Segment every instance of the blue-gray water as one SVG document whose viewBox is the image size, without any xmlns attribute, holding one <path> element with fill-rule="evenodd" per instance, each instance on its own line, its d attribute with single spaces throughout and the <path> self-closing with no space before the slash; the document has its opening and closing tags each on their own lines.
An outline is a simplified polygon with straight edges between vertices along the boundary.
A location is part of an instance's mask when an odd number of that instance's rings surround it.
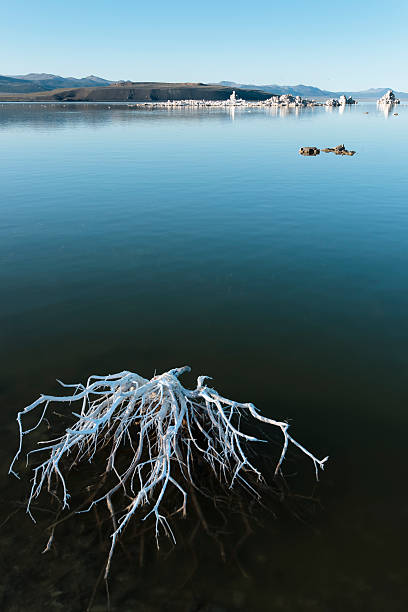
<svg viewBox="0 0 408 612">
<path fill-rule="evenodd" d="M 145 376 L 184 364 L 192 365 L 194 375 L 209 374 L 220 392 L 240 401 L 253 401 L 268 415 L 291 420 L 294 435 L 319 455 L 331 457 L 316 494 L 322 505 L 309 521 L 270 520 L 241 548 L 240 567 L 234 562 L 221 563 L 215 548 L 183 584 L 190 561 L 180 553 L 142 568 L 121 562 L 111 584 L 112 609 L 129 611 L 290 610 L 334 611 L 353 610 L 406 610 L 408 603 L 408 564 L 406 560 L 407 493 L 408 255 L 408 176 L 406 170 L 407 106 L 394 107 L 387 117 L 371 103 L 340 111 L 319 108 L 277 113 L 260 110 L 144 111 L 98 105 L 42 105 L 0 104 L 0 272 L 2 520 L 18 509 L 29 485 L 6 476 L 17 443 L 16 412 L 42 392 L 55 390 L 55 378 L 77 382 L 91 374 L 131 369 Z M 55 550 L 41 557 L 48 536 L 20 510 L 0 530 L 3 584 L 0 593 L 1 609 L 15 611 L 25 609 L 34 596 L 40 610 L 85 610 L 105 554 L 90 546 L 76 555 L 73 534 L 85 539 L 82 514 L 57 532 Z M 325 154 L 307 159 L 298 154 L 299 146 L 334 146 L 341 143 L 358 152 L 353 158 Z M 83 576 L 91 566 L 88 592 L 82 581 L 75 592 L 67 575 Z M 93 610 L 104 610 L 104 591 L 98 591 Z M 313 482 L 312 465 L 301 464 Z M 203 537 L 196 546 L 208 547 Z"/>
</svg>

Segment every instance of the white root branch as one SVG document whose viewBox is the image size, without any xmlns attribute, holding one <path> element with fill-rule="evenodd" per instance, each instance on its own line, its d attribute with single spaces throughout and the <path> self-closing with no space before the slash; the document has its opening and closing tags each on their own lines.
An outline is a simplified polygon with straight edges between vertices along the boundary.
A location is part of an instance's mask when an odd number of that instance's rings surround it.
<svg viewBox="0 0 408 612">
<path fill-rule="evenodd" d="M 258 495 L 247 479 L 248 472 L 260 479 L 261 475 L 248 458 L 248 445 L 261 440 L 240 430 L 241 418 L 249 417 L 280 429 L 283 437 L 282 451 L 275 471 L 279 473 L 290 443 L 297 447 L 312 460 L 318 479 L 318 469 L 323 469 L 327 458 L 320 460 L 290 436 L 288 423 L 261 416 L 253 404 L 235 402 L 223 397 L 204 383 L 208 377 L 198 377 L 196 390 L 189 390 L 182 386 L 178 377 L 191 369 L 187 366 L 172 370 L 148 380 L 134 373 L 126 371 L 107 376 L 91 376 L 86 384 L 62 385 L 74 389 L 74 394 L 60 397 L 43 395 L 18 414 L 17 419 L 20 435 L 19 447 L 8 472 L 17 475 L 13 468 L 22 451 L 23 437 L 41 425 L 50 404 L 64 402 L 80 404 L 80 411 L 71 413 L 78 419 L 61 437 L 41 443 L 41 447 L 27 454 L 47 451 L 47 458 L 35 468 L 27 510 L 31 514 L 31 504 L 44 488 L 53 492 L 59 482 L 62 488 L 62 507 L 66 509 L 70 497 L 64 477 L 67 458 L 71 466 L 85 459 L 90 462 L 98 450 L 110 444 L 105 473 L 115 477 L 115 483 L 108 491 L 93 501 L 87 511 L 102 500 L 106 502 L 113 521 L 114 529 L 107 568 L 108 572 L 112 555 L 117 539 L 135 513 L 144 506 L 150 506 L 142 520 L 153 514 L 156 522 L 156 539 L 161 529 L 174 540 L 174 536 L 165 513 L 160 508 L 170 485 L 180 493 L 180 506 L 177 511 L 185 515 L 187 510 L 188 485 L 194 485 L 194 465 L 198 456 L 207 464 L 220 482 L 230 488 L 239 483 Z M 115 516 L 111 497 L 121 489 L 130 502 L 117 521 Z M 41 412 L 35 427 L 23 430 L 22 418 L 39 407 Z M 117 460 L 126 448 L 126 467 Z"/>
</svg>

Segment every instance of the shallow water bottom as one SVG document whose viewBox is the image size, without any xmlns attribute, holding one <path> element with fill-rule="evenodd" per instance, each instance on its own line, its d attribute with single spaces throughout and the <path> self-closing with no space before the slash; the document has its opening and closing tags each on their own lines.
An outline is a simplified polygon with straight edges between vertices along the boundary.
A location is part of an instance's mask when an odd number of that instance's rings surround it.
<svg viewBox="0 0 408 612">
<path fill-rule="evenodd" d="M 359 105 L 341 113 L 318 108 L 284 114 L 207 112 L 148 113 L 80 106 L 56 107 L 11 104 L 0 106 L 0 167 L 2 194 L 0 205 L 0 269 L 1 397 L 0 464 L 1 468 L 0 605 L 3 610 L 86 610 L 107 555 L 94 515 L 75 516 L 57 529 L 51 552 L 42 555 L 56 509 L 45 496 L 33 524 L 22 507 L 29 487 L 28 474 L 21 482 L 6 475 L 17 444 L 16 412 L 43 392 L 57 392 L 56 377 L 68 382 L 83 381 L 88 375 L 131 369 L 145 376 L 189 363 L 194 370 L 184 383 L 194 385 L 193 375 L 213 375 L 215 388 L 228 397 L 255 403 L 267 415 L 290 420 L 293 435 L 320 456 L 331 456 L 317 488 L 312 466 L 301 461 L 297 467 L 303 492 L 321 500 L 307 516 L 262 517 L 261 524 L 224 563 L 216 543 L 201 530 L 192 549 L 184 542 L 167 558 L 146 547 L 143 568 L 132 537 L 117 555 L 109 582 L 111 610 L 140 611 L 325 610 L 406 610 L 408 598 L 405 534 L 408 505 L 406 493 L 407 361 L 407 184 L 403 135 L 408 118 L 404 105 L 387 118 L 373 105 Z M 305 158 L 297 153 L 301 146 L 331 147 L 342 143 L 358 153 L 352 157 L 327 155 Z M 107 598 L 103 581 L 97 586 L 92 610 L 106 609 Z M 245 531 L 241 525 L 227 538 L 240 540 Z M 288 465 L 287 479 L 295 479 Z"/>
</svg>

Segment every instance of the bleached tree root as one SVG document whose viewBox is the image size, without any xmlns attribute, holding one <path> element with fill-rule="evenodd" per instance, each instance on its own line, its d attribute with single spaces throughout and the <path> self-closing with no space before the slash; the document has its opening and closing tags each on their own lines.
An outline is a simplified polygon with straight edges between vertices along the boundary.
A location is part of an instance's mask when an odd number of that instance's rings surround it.
<svg viewBox="0 0 408 612">
<path fill-rule="evenodd" d="M 42 395 L 17 415 L 20 438 L 19 447 L 10 467 L 10 473 L 16 474 L 14 466 L 22 451 L 23 437 L 38 427 L 44 419 L 48 408 L 52 403 L 78 403 L 80 410 L 72 413 L 77 420 L 61 437 L 41 443 L 41 447 L 27 453 L 47 452 L 47 458 L 35 468 L 27 510 L 31 515 L 31 505 L 44 488 L 55 494 L 56 488 L 60 484 L 62 509 L 68 507 L 70 497 L 64 475 L 67 469 L 86 460 L 90 462 L 101 448 L 107 448 L 104 479 L 110 483 L 107 491 L 93 499 L 86 512 L 102 501 L 107 504 L 114 528 L 106 571 L 107 575 L 117 540 L 133 516 L 143 508 L 148 507 L 141 520 L 154 516 L 157 547 L 160 528 L 175 542 L 163 501 L 170 489 L 179 493 L 180 505 L 171 514 L 186 514 L 190 487 L 200 489 L 200 483 L 195 481 L 197 463 L 205 464 L 216 478 L 227 490 L 241 485 L 259 498 L 255 482 L 262 480 L 262 475 L 250 460 L 250 447 L 260 439 L 241 430 L 242 422 L 259 422 L 279 428 L 283 439 L 281 453 L 276 465 L 275 474 L 280 473 L 289 445 L 294 445 L 313 461 L 317 479 L 319 469 L 323 469 L 328 457 L 320 460 L 290 436 L 288 423 L 262 416 L 253 404 L 236 402 L 225 398 L 206 385 L 207 376 L 199 376 L 195 390 L 186 389 L 179 381 L 179 377 L 191 369 L 187 366 L 174 369 L 148 380 L 134 373 L 126 371 L 106 376 L 91 376 L 85 384 L 61 385 L 75 390 L 72 395 L 62 396 Z M 113 506 L 113 496 L 121 490 L 128 503 L 118 519 Z M 34 427 L 24 430 L 23 417 L 38 408 L 40 415 Z"/>
</svg>

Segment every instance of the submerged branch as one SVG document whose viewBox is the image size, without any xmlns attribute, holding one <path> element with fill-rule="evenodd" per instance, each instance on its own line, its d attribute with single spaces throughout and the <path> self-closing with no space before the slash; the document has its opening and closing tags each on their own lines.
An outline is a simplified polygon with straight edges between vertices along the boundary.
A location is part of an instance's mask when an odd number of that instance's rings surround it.
<svg viewBox="0 0 408 612">
<path fill-rule="evenodd" d="M 221 485 L 228 489 L 238 486 L 244 487 L 257 497 L 256 481 L 262 481 L 262 475 L 249 460 L 250 448 L 254 443 L 263 441 L 241 430 L 241 421 L 258 422 L 276 427 L 281 431 L 283 438 L 282 450 L 274 474 L 280 473 L 289 445 L 294 445 L 313 461 L 317 479 L 319 468 L 323 470 L 327 457 L 320 460 L 290 436 L 288 423 L 262 416 L 253 404 L 236 402 L 225 398 L 206 385 L 207 376 L 198 377 L 196 389 L 187 389 L 179 382 L 179 377 L 191 369 L 187 366 L 174 369 L 148 380 L 134 373 L 126 371 L 107 376 L 91 376 L 86 384 L 62 385 L 73 390 L 73 394 L 60 397 L 44 395 L 18 413 L 17 419 L 20 435 L 19 447 L 9 471 L 17 476 L 14 467 L 22 451 L 23 437 L 37 428 L 43 422 L 49 404 L 64 402 L 80 404 L 80 410 L 72 413 L 78 420 L 58 438 L 42 442 L 43 446 L 29 453 L 46 452 L 48 457 L 35 467 L 27 509 L 31 517 L 31 505 L 44 488 L 54 494 L 59 483 L 62 490 L 62 509 L 68 507 L 70 496 L 65 479 L 65 473 L 70 467 L 86 460 L 90 463 L 97 452 L 108 447 L 104 478 L 113 477 L 107 491 L 92 501 L 86 511 L 103 501 L 107 504 L 114 528 L 106 573 L 109 569 L 117 539 L 132 517 L 144 507 L 149 507 L 141 517 L 143 521 L 152 514 L 156 524 L 156 538 L 158 547 L 160 529 L 175 541 L 163 502 L 170 488 L 178 494 L 180 502 L 174 513 L 186 515 L 189 492 L 200 487 L 195 481 L 198 463 L 206 465 Z M 113 509 L 112 498 L 120 489 L 128 503 L 118 519 Z M 36 425 L 28 429 L 23 429 L 23 417 L 37 409 L 41 411 Z"/>
</svg>

